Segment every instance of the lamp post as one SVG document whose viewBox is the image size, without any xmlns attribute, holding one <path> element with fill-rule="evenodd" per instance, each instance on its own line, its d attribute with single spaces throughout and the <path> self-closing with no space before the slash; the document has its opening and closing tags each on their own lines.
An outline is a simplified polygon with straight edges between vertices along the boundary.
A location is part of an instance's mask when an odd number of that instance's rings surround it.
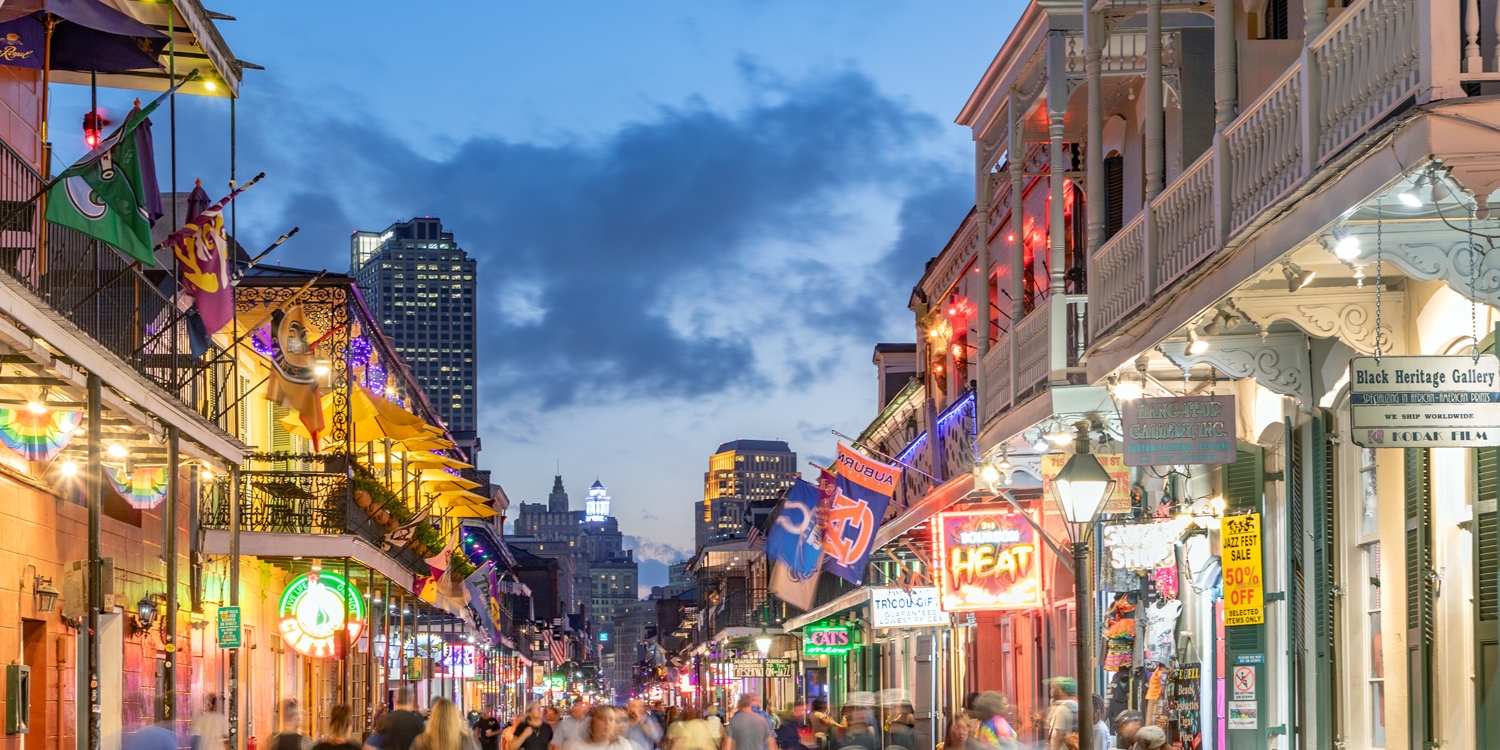
<svg viewBox="0 0 1500 750">
<path fill-rule="evenodd" d="M 1093 747 L 1092 685 L 1093 669 L 1092 650 L 1089 636 L 1092 632 L 1091 599 L 1091 572 L 1087 566 L 1087 546 L 1085 535 L 1094 522 L 1112 488 L 1114 481 L 1096 458 L 1089 453 L 1088 421 L 1081 421 L 1076 424 L 1075 453 L 1066 463 L 1053 483 L 1057 500 L 1072 537 L 1073 566 L 1075 581 L 1077 651 L 1078 731 L 1080 750 L 1105 750 Z"/>
<path fill-rule="evenodd" d="M 761 633 L 754 640 L 761 657 L 762 695 L 763 704 L 770 705 L 768 693 L 769 685 L 769 678 L 766 660 L 773 640 L 766 627 L 764 613 Z"/>
</svg>

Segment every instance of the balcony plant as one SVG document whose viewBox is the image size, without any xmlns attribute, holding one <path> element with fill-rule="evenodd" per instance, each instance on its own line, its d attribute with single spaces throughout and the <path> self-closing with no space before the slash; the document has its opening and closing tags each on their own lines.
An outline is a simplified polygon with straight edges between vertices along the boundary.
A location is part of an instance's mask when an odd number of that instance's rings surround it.
<svg viewBox="0 0 1500 750">
<path fill-rule="evenodd" d="M 388 531 L 393 531 L 402 524 L 410 520 L 411 514 L 399 496 L 388 487 L 364 471 L 356 471 L 354 479 L 354 494 L 355 502 L 368 513 L 374 521 Z"/>
</svg>

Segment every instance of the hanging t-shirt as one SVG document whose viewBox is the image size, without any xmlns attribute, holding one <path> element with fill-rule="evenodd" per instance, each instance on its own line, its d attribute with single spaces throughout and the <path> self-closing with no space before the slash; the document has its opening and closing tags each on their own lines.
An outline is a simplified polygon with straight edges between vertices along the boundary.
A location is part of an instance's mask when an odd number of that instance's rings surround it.
<svg viewBox="0 0 1500 750">
<path fill-rule="evenodd" d="M 1182 608 L 1181 602 L 1175 599 L 1146 608 L 1147 624 L 1143 657 L 1145 661 L 1168 665 L 1175 657 L 1175 631 Z"/>
</svg>

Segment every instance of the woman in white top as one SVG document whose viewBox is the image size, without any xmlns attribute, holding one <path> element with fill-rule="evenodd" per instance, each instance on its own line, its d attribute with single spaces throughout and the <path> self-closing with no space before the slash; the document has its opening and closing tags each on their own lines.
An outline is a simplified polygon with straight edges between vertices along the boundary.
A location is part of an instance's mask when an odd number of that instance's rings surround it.
<svg viewBox="0 0 1500 750">
<path fill-rule="evenodd" d="M 622 736 L 618 712 L 611 706 L 597 705 L 590 711 L 588 724 L 580 739 L 569 742 L 563 750 L 634 750 L 634 745 Z"/>
</svg>

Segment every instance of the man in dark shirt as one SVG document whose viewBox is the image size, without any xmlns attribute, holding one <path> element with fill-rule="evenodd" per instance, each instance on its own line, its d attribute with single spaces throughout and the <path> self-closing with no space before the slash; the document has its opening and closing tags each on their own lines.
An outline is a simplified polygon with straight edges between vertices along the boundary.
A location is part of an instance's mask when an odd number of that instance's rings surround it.
<svg viewBox="0 0 1500 750">
<path fill-rule="evenodd" d="M 776 729 L 776 741 L 780 750 L 795 750 L 816 748 L 818 744 L 809 718 L 806 704 L 796 703 L 785 719 Z"/>
<path fill-rule="evenodd" d="M 376 729 L 384 738 L 384 750 L 409 750 L 413 740 L 425 730 L 425 719 L 415 711 L 415 701 L 412 688 L 404 687 L 397 691 L 395 710 L 385 713 Z"/>
<path fill-rule="evenodd" d="M 486 709 L 479 720 L 474 725 L 475 735 L 479 742 L 481 750 L 498 750 L 500 736 L 502 729 L 493 709 Z"/>
</svg>

